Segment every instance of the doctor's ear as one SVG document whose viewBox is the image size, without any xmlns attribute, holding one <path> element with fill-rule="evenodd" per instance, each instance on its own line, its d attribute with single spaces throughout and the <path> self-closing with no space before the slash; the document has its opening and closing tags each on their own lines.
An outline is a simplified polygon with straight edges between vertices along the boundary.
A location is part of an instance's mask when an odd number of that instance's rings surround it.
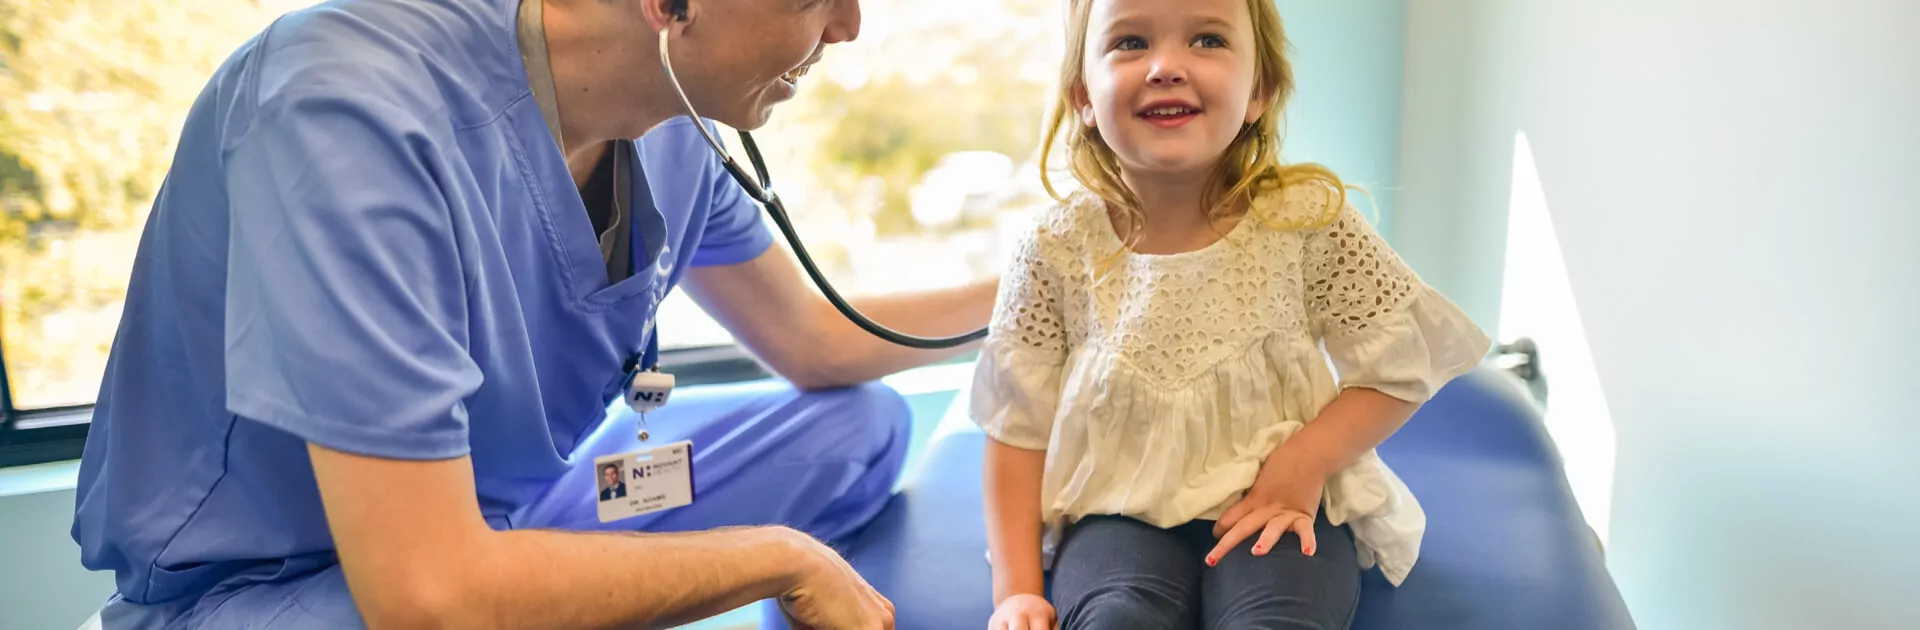
<svg viewBox="0 0 1920 630">
<path fill-rule="evenodd" d="M 673 27 L 678 24 L 684 24 L 690 20 L 690 0 L 641 0 L 641 11 L 650 28 L 656 31 Z"/>
</svg>

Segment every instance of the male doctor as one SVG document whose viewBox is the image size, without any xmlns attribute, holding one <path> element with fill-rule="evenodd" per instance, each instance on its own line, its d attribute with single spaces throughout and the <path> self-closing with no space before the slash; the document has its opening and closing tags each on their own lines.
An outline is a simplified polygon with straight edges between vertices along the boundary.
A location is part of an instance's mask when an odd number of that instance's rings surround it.
<svg viewBox="0 0 1920 630">
<path fill-rule="evenodd" d="M 851 325 L 806 283 L 683 114 L 659 61 L 658 34 L 670 36 L 676 73 L 698 111 L 737 128 L 758 129 L 827 45 L 855 38 L 861 20 L 856 0 L 693 0 L 682 14 L 667 0 L 340 0 L 288 14 L 240 48 L 213 76 L 187 118 L 174 161 L 145 231 L 83 462 L 73 533 L 88 568 L 115 571 L 118 588 L 99 615 L 105 628 L 574 628 L 674 626 L 771 597 L 800 625 L 831 630 L 891 627 L 891 607 L 821 541 L 846 536 L 875 515 L 891 490 L 906 444 L 904 402 L 872 379 L 953 354 L 892 346 Z M 680 285 L 791 386 L 683 392 L 647 418 L 604 412 L 656 357 L 655 314 L 664 295 Z M 691 442 L 692 504 L 610 519 L 599 509 L 596 461 L 685 441 Z M 874 319 L 919 335 L 957 335 L 987 322 L 997 283 L 859 302 Z"/>
</svg>

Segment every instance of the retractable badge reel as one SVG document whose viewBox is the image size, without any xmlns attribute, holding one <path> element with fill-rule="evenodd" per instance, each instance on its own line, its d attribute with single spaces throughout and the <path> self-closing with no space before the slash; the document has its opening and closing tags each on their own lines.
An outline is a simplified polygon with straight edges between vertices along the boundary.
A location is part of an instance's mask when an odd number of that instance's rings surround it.
<svg viewBox="0 0 1920 630">
<path fill-rule="evenodd" d="M 626 403 L 639 417 L 637 438 L 644 443 L 650 436 L 647 430 L 646 419 L 647 414 L 658 409 L 666 404 L 675 385 L 675 377 L 671 374 L 662 373 L 655 367 L 637 370 L 629 380 L 626 396 Z"/>
</svg>

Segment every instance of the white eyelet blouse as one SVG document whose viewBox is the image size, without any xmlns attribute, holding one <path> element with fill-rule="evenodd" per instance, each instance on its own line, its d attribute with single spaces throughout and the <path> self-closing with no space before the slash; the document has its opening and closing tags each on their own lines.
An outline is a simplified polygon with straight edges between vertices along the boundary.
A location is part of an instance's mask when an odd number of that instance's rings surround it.
<svg viewBox="0 0 1920 630">
<path fill-rule="evenodd" d="M 1021 242 L 1006 276 L 977 366 L 969 403 L 973 420 L 993 439 L 1016 448 L 1048 451 L 1041 496 L 1048 559 L 1064 527 L 1086 515 L 1121 514 L 1163 527 L 1217 517 L 1251 485 L 1266 456 L 1318 414 L 1345 387 L 1367 387 L 1410 402 L 1421 402 L 1485 357 L 1491 341 L 1457 306 L 1419 280 L 1349 203 L 1335 212 L 1330 186 L 1299 184 L 1256 198 L 1253 212 L 1317 227 L 1285 230 L 1246 216 L 1223 239 L 1204 249 L 1172 255 L 1124 254 L 1101 199 L 1082 190 L 1044 213 Z M 1414 565 L 1425 526 L 1425 514 L 1408 489 L 1374 452 L 1329 479 L 1321 508 L 1331 522 L 1351 527 L 1364 569 L 1377 565 L 1392 584 L 1399 585 Z M 1107 278 L 1094 281 L 1104 262 Z"/>
</svg>

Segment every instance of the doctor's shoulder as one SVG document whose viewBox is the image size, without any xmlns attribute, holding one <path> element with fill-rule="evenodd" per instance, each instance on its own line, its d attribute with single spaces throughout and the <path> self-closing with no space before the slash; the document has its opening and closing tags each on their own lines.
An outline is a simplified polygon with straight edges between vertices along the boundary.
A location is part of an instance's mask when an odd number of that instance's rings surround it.
<svg viewBox="0 0 1920 630">
<path fill-rule="evenodd" d="M 237 79 L 235 104 L 249 123 L 272 106 L 345 107 L 353 114 L 403 116 L 425 131 L 441 132 L 476 125 L 498 114 L 506 99 L 526 90 L 524 85 L 491 85 L 481 79 L 494 74 L 506 54 L 497 35 L 486 31 L 456 3 L 404 3 L 369 1 L 324 3 L 291 11 L 272 22 L 229 60 Z"/>
</svg>

